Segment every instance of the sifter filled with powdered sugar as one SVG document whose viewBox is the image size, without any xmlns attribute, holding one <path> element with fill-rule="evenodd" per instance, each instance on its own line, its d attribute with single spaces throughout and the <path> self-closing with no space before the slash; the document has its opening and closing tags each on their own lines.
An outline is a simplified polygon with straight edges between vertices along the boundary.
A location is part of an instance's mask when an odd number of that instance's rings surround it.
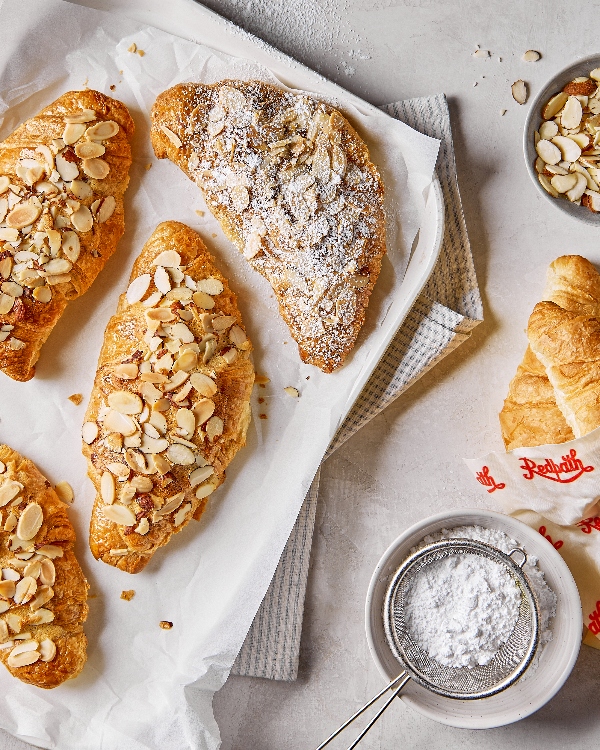
<svg viewBox="0 0 600 750">
<path fill-rule="evenodd" d="M 411 679 L 433 693 L 456 700 L 476 700 L 490 697 L 505 690 L 519 679 L 533 660 L 539 641 L 539 612 L 535 594 L 522 569 L 528 557 L 520 547 L 506 553 L 489 544 L 472 539 L 453 538 L 425 545 L 408 556 L 393 575 L 384 598 L 382 615 L 388 646 L 398 661 L 402 672 L 319 746 L 320 750 L 390 689 L 394 692 L 349 748 L 354 748 L 366 733 Z"/>
</svg>

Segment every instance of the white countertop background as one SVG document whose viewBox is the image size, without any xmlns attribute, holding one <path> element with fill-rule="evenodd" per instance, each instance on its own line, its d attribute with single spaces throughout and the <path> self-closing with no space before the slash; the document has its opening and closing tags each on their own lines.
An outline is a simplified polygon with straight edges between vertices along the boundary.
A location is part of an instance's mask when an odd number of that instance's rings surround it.
<svg viewBox="0 0 600 750">
<path fill-rule="evenodd" d="M 529 314 L 542 293 L 547 264 L 563 253 L 580 253 L 600 265 L 600 232 L 565 217 L 538 194 L 525 171 L 520 136 L 528 107 L 513 102 L 509 85 L 523 77 L 533 95 L 553 73 L 580 56 L 597 52 L 594 23 L 600 0 L 590 0 L 574 15 L 574 4 L 553 0 L 454 0 L 205 0 L 205 4 L 374 104 L 443 92 L 449 97 L 461 193 L 485 310 L 485 321 L 464 344 L 348 442 L 324 464 L 307 597 L 298 680 L 292 684 L 232 676 L 213 702 L 223 738 L 222 750 L 310 750 L 384 685 L 368 652 L 364 632 L 364 601 L 371 572 L 388 544 L 413 522 L 444 509 L 481 506 L 479 493 L 461 459 L 502 448 L 497 415 L 526 344 L 524 330 Z M 600 730 L 600 652 L 583 646 L 576 668 L 560 693 L 542 710 L 515 725 L 487 731 L 460 730 L 436 724 L 396 701 L 360 745 L 367 750 L 524 750 L 587 750 L 597 744 Z M 144 19 L 159 26 L 160 10 L 190 0 L 84 0 L 85 5 L 144 14 Z M 30 746 L 0 731 L 1 750 L 22 750 Z M 543 53 L 538 63 L 523 63 L 520 56 L 530 47 Z M 362 722 L 342 741 L 331 744 L 332 750 L 348 746 Z M 488 60 L 471 57 L 477 45 L 492 52 Z"/>
</svg>

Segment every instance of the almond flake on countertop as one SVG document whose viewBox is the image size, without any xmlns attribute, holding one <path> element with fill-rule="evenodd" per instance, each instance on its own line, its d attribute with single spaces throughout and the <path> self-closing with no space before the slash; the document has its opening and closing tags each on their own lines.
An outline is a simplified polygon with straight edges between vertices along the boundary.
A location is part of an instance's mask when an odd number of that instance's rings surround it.
<svg viewBox="0 0 600 750">
<path fill-rule="evenodd" d="M 541 55 L 538 51 L 534 50 L 527 50 L 522 57 L 522 60 L 526 62 L 534 62 L 538 61 L 541 57 Z"/>
<path fill-rule="evenodd" d="M 512 95 L 515 101 L 521 105 L 525 104 L 527 100 L 528 96 L 527 86 L 523 80 L 519 79 L 512 84 L 511 89 Z"/>
</svg>

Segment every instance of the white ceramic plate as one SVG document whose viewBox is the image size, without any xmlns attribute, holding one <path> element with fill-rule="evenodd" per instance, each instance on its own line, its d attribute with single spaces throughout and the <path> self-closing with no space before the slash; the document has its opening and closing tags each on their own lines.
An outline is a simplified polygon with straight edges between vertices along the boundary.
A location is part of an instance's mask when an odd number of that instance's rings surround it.
<svg viewBox="0 0 600 750">
<path fill-rule="evenodd" d="M 516 519 L 494 512 L 476 509 L 446 512 L 427 518 L 408 529 L 392 543 L 376 567 L 369 586 L 365 611 L 367 641 L 374 661 L 385 680 L 390 681 L 400 673 L 401 666 L 388 647 L 383 625 L 382 610 L 385 593 L 391 577 L 412 548 L 426 536 L 442 529 L 465 525 L 477 525 L 501 530 L 523 545 L 528 554 L 539 558 L 539 567 L 545 574 L 546 581 L 558 596 L 557 613 L 551 624 L 553 639 L 545 648 L 534 674 L 519 681 L 503 692 L 483 700 L 465 701 L 441 697 L 410 681 L 401 696 L 402 700 L 420 713 L 438 722 L 461 728 L 486 729 L 513 723 L 537 711 L 557 693 L 571 672 L 580 649 L 582 629 L 582 617 L 580 600 L 575 582 L 565 562 L 551 544 L 540 534 Z"/>
</svg>

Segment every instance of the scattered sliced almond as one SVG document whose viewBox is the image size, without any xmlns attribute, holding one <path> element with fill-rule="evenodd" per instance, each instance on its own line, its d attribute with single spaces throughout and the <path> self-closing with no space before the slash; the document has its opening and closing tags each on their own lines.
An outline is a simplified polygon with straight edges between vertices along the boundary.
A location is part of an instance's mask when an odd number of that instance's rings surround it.
<svg viewBox="0 0 600 750">
<path fill-rule="evenodd" d="M 298 390 L 295 387 L 289 386 L 283 389 L 286 393 L 294 398 L 298 398 L 300 394 Z"/>
<path fill-rule="evenodd" d="M 178 135 L 165 125 L 161 125 L 160 128 L 167 137 L 176 148 L 182 148 L 182 142 Z"/>
<path fill-rule="evenodd" d="M 94 442 L 98 436 L 99 430 L 97 423 L 93 422 L 87 422 L 83 424 L 82 433 L 82 437 L 85 443 L 90 444 Z"/>
<path fill-rule="evenodd" d="M 70 484 L 66 481 L 62 481 L 55 486 L 55 490 L 60 500 L 68 504 L 72 503 L 74 499 L 74 493 L 72 488 Z"/>
<path fill-rule="evenodd" d="M 523 80 L 520 79 L 512 84 L 511 89 L 512 95 L 515 101 L 521 105 L 525 104 L 527 100 L 528 96 L 527 86 Z"/>
<path fill-rule="evenodd" d="M 108 471 L 104 471 L 101 477 L 100 490 L 101 497 L 104 503 L 111 506 L 114 502 L 116 495 L 115 481 L 113 475 Z"/>
<path fill-rule="evenodd" d="M 102 506 L 102 512 L 107 519 L 119 525 L 126 526 L 131 526 L 136 525 L 137 521 L 135 516 L 131 509 L 120 504 L 114 503 L 115 504 Z"/>
<path fill-rule="evenodd" d="M 538 61 L 541 57 L 540 53 L 534 50 L 529 50 L 524 53 L 522 59 L 526 62 L 534 62 Z"/>
</svg>

